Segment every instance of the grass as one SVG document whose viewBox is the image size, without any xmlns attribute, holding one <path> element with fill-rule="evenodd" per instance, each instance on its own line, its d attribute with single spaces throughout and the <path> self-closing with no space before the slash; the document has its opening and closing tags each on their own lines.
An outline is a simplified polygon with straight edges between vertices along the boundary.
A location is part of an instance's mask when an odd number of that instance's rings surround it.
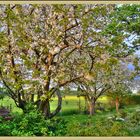
<svg viewBox="0 0 140 140">
<path fill-rule="evenodd" d="M 62 106 L 61 113 L 60 111 L 59 116 L 63 116 L 70 118 L 75 114 L 77 114 L 81 116 L 82 116 L 81 111 L 82 113 L 85 107 L 85 101 L 83 97 L 80 97 L 80 98 L 76 96 L 72 95 L 69 96 L 67 96 L 63 97 Z M 4 106 L 9 107 L 10 105 L 12 109 L 11 112 L 14 113 L 22 113 L 22 110 L 20 108 L 16 107 L 16 106 L 13 100 L 7 96 L 2 100 L 0 100 L 0 106 Z M 136 105 L 132 105 L 125 107 L 125 110 L 131 112 L 133 112 L 135 107 L 135 110 L 140 109 L 140 106 L 139 105 L 135 106 Z M 57 98 L 54 97 L 52 101 L 51 102 L 51 109 L 52 111 L 56 108 L 57 104 Z M 108 103 L 108 100 L 106 96 L 103 96 L 99 98 L 98 102 L 100 102 L 106 104 Z M 110 109 L 109 111 L 103 112 L 97 112 L 97 115 L 102 115 L 109 114 L 114 111 L 116 110 L 114 110 L 110 112 Z M 81 109 L 79 111 L 79 100 L 80 102 Z"/>
<path fill-rule="evenodd" d="M 62 107 L 61 114 L 63 114 L 64 116 L 65 112 L 68 114 L 69 114 L 69 112 L 77 113 L 84 110 L 85 106 L 85 102 L 84 97 L 80 97 L 80 98 L 76 96 L 72 95 L 71 96 L 67 96 L 63 97 Z M 57 104 L 57 98 L 53 98 L 53 101 L 51 103 L 51 109 L 52 111 L 56 108 Z M 103 103 L 107 103 L 108 102 L 107 97 L 103 96 L 101 97 L 100 97 L 98 101 Z M 79 108 L 79 101 L 80 103 L 80 111 Z"/>
<path fill-rule="evenodd" d="M 84 114 L 77 114 L 79 115 L 75 114 L 73 116 L 73 114 L 66 116 L 62 116 L 63 118 L 70 121 L 70 122 L 74 121 L 78 121 L 81 122 L 89 118 L 93 119 L 91 120 L 105 119 L 103 118 L 108 117 L 116 114 L 116 110 L 114 108 L 114 110 L 106 112 L 98 113 L 97 113 L 91 117 L 91 116 Z M 132 105 L 134 106 L 130 105 L 126 107 L 122 110 L 126 110 L 124 111 L 131 113 L 139 109 L 140 109 L 140 105 Z"/>
<path fill-rule="evenodd" d="M 91 124 L 93 124 L 101 120 L 104 120 L 111 116 L 116 115 L 116 113 L 115 109 L 114 109 L 107 111 L 98 112 L 94 115 L 92 117 L 86 114 L 82 114 L 79 110 L 78 104 L 79 102 L 79 98 L 76 96 L 70 95 L 72 96 L 69 96 L 63 97 L 62 108 L 61 112 L 55 117 L 58 118 L 60 117 L 66 121 L 68 125 L 68 126 L 72 126 L 78 123 L 84 125 L 86 121 L 87 122 L 91 122 Z M 7 106 L 12 106 L 12 113 L 16 114 L 18 113 L 22 113 L 22 110 L 16 107 L 16 106 L 13 100 L 8 97 L 6 97 L 2 100 L 0 100 L 0 105 Z M 123 108 L 126 112 L 131 113 L 135 112 L 136 110 L 140 110 L 140 105 L 128 105 Z M 51 103 L 51 110 L 54 110 L 57 104 L 57 99 L 55 98 L 53 98 L 53 101 Z M 107 97 L 104 96 L 99 99 L 99 102 L 107 104 L 108 102 L 108 101 Z M 136 136 L 140 136 L 139 130 L 139 126 L 135 127 L 137 128 L 133 128 L 134 134 Z M 83 97 L 80 97 L 80 100 L 82 108 L 84 108 L 84 106 L 85 102 Z"/>
<path fill-rule="evenodd" d="M 14 100 L 13 100 L 7 96 L 6 97 L 5 96 L 3 100 L 0 100 L 0 106 L 4 106 L 9 108 L 11 105 L 11 110 L 12 108 L 11 112 L 14 113 L 20 113 L 21 114 L 22 113 L 22 109 L 18 108 L 15 103 Z"/>
<path fill-rule="evenodd" d="M 70 96 L 64 96 L 63 99 L 62 104 L 62 108 L 59 114 L 60 116 L 65 115 L 78 114 L 81 112 L 83 112 L 83 111 L 85 107 L 85 102 L 84 97 L 79 97 L 72 95 L 68 95 Z M 9 107 L 11 106 L 12 110 L 10 111 L 13 113 L 20 113 L 21 115 L 22 111 L 22 110 L 16 106 L 13 100 L 7 96 L 2 100 L 0 100 L 0 106 L 4 106 Z M 57 99 L 55 96 L 51 102 L 51 109 L 52 111 L 55 110 L 55 109 L 57 105 Z M 99 98 L 99 102 L 106 103 L 107 103 L 107 98 L 105 96 L 101 96 L 103 97 Z M 79 101 L 80 103 L 80 107 L 81 107 L 79 110 Z"/>
<path fill-rule="evenodd" d="M 74 132 L 74 135 L 80 131 L 84 130 L 83 129 L 83 128 L 75 129 L 76 124 L 79 124 L 84 127 L 85 126 L 86 126 L 88 122 L 89 127 L 93 128 L 92 127 L 93 125 L 98 123 L 99 122 L 103 122 L 101 121 L 107 120 L 108 117 L 111 117 L 115 115 L 116 116 L 117 114 L 115 110 L 113 110 L 108 112 L 96 113 L 95 115 L 91 116 L 83 114 L 78 114 L 65 116 L 61 116 L 63 119 L 67 121 L 67 125 L 71 127 L 71 128 L 76 130 L 73 130 L 77 132 Z M 128 126 L 129 134 L 127 135 L 134 136 L 140 136 L 140 126 L 138 125 L 134 127 L 132 126 L 129 127 L 129 124 Z M 128 116 L 132 113 L 133 115 L 133 111 L 134 112 L 138 109 L 140 109 L 140 105 L 135 105 L 131 106 L 132 105 L 128 106 L 127 106 L 123 109 L 121 109 L 125 111 L 129 114 Z M 118 130 L 117 134 L 118 134 L 122 131 Z M 115 129 L 116 129 L 120 126 L 115 126 Z M 87 128 L 87 132 L 89 128 L 85 127 L 86 130 Z M 107 126 L 103 126 L 104 129 Z M 94 130 L 91 132 L 94 133 Z M 109 132 L 108 135 L 111 135 Z M 102 129 L 101 127 L 100 130 Z M 123 123 L 122 121 L 121 123 Z M 127 123 L 126 121 L 125 123 Z M 113 129 L 113 127 L 111 128 Z M 114 130 L 115 131 L 117 130 Z"/>
</svg>

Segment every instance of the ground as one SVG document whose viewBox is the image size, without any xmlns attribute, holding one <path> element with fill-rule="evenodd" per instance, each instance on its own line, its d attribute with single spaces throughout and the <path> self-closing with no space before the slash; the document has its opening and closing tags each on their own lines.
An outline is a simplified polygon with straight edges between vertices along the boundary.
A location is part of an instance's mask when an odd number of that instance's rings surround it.
<svg viewBox="0 0 140 140">
<path fill-rule="evenodd" d="M 63 97 L 62 109 L 60 113 L 55 117 L 57 118 L 61 118 L 67 122 L 67 126 L 68 132 L 65 136 L 92 136 L 92 134 L 96 136 L 120 136 L 124 135 L 125 136 L 129 135 L 136 136 L 140 136 L 140 131 L 139 133 L 140 125 L 134 120 L 140 120 L 140 117 L 136 118 L 135 117 L 134 112 L 135 114 L 137 110 L 140 110 L 140 104 L 130 105 L 124 106 L 124 107 L 120 109 L 120 118 L 125 118 L 125 113 L 127 113 L 126 121 L 120 121 L 122 122 L 115 121 L 115 122 L 111 124 L 111 126 L 108 125 L 107 120 L 111 117 L 115 116 L 117 118 L 115 108 L 108 107 L 109 103 L 108 98 L 105 96 L 102 97 L 97 101 L 101 103 L 105 109 L 104 111 L 98 110 L 96 110 L 96 114 L 92 116 L 92 117 L 87 114 L 84 114 L 84 112 L 85 102 L 83 97 L 77 98 L 79 97 L 75 96 L 71 95 L 72 96 L 67 96 Z M 12 114 L 22 114 L 22 110 L 16 107 L 14 102 L 13 101 L 13 100 L 8 97 L 6 97 L 2 100 L 0 100 L 0 106 L 7 106 L 7 107 L 11 106 L 12 110 L 11 109 Z M 54 98 L 51 103 L 51 110 L 54 110 L 57 103 L 57 99 L 55 98 Z M 130 134 L 125 132 L 123 129 L 127 128 L 127 124 L 129 128 L 129 120 L 131 123 L 131 127 L 127 130 L 130 131 Z M 79 111 L 79 99 L 81 104 L 81 108 Z M 111 129 L 107 132 L 106 129 Z M 102 124 L 106 124 L 108 126 L 106 126 Z M 130 118 L 130 116 L 134 116 Z M 101 132 L 101 133 L 98 132 L 102 131 Z M 97 125 L 96 127 L 94 126 Z M 94 131 L 95 133 L 92 132 Z"/>
</svg>

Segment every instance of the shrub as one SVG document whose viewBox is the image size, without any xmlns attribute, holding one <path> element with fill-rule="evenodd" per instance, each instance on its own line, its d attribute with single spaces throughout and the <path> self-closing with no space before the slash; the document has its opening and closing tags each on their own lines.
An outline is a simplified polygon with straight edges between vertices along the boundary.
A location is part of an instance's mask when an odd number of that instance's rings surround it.
<svg viewBox="0 0 140 140">
<path fill-rule="evenodd" d="M 125 118 L 126 118 L 128 114 L 126 110 L 122 109 L 120 109 L 119 112 L 118 117 Z"/>
<path fill-rule="evenodd" d="M 84 123 L 75 122 L 74 124 L 69 124 L 68 128 L 67 129 L 67 134 L 65 135 L 70 136 L 127 136 L 128 134 L 128 133 L 122 122 L 119 122 L 115 121 L 115 122 L 107 120 L 102 121 L 102 120 L 94 122 L 93 122 L 90 120 L 88 120 L 87 123 L 84 124 Z"/>
<path fill-rule="evenodd" d="M 133 126 L 136 125 L 134 126 L 139 125 L 140 125 L 140 111 L 136 111 L 132 113 L 129 115 L 129 121 Z"/>
<path fill-rule="evenodd" d="M 11 121 L 4 121 L 4 120 L 0 122 L 0 136 L 48 136 L 65 135 L 65 131 L 64 131 L 66 126 L 66 122 L 63 120 L 59 118 L 56 118 L 49 120 L 50 119 L 46 120 L 45 118 L 40 112 L 33 109 L 34 110 L 31 110 L 27 113 L 20 115 L 15 115 L 13 120 Z"/>
<path fill-rule="evenodd" d="M 65 110 L 59 113 L 59 116 L 66 116 L 70 115 L 79 114 L 79 112 L 79 111 L 75 109 L 70 109 L 72 110 Z M 82 112 L 83 111 L 80 112 L 81 114 Z"/>
<path fill-rule="evenodd" d="M 97 120 L 92 120 L 92 118 L 89 118 L 83 122 L 75 121 L 73 123 L 69 123 L 67 128 L 67 132 L 66 135 L 69 136 L 140 136 L 139 127 L 140 129 L 140 111 L 132 112 L 134 113 L 129 113 L 124 110 L 120 110 L 120 114 L 113 115 L 112 117 L 105 118 L 103 119 L 101 118 Z"/>
<path fill-rule="evenodd" d="M 140 95 L 133 95 L 129 96 L 123 99 L 123 103 L 126 105 L 133 105 L 140 104 Z"/>
<path fill-rule="evenodd" d="M 139 94 L 135 95 L 133 94 L 129 95 L 130 94 L 127 95 L 122 98 L 121 99 L 119 103 L 120 104 L 119 108 L 123 108 L 127 105 L 136 105 L 140 104 L 140 95 Z M 107 96 L 108 102 L 108 107 L 106 107 L 110 110 L 113 110 L 111 109 L 115 108 L 115 99 L 111 98 L 112 97 Z"/>
<path fill-rule="evenodd" d="M 3 100 L 5 96 L 4 94 L 0 94 L 0 100 Z"/>
</svg>

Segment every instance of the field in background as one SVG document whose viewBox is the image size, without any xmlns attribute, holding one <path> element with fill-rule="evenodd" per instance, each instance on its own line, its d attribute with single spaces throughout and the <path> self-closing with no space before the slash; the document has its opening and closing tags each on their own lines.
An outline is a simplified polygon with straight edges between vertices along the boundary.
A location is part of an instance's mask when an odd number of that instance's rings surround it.
<svg viewBox="0 0 140 140">
<path fill-rule="evenodd" d="M 67 96 L 63 97 L 62 105 L 62 109 L 61 110 L 60 115 L 63 114 L 63 115 L 66 114 L 78 113 L 80 111 L 83 111 L 85 106 L 85 101 L 83 97 L 79 97 L 72 95 Z M 15 105 L 14 101 L 7 96 L 2 100 L 0 100 L 0 106 L 11 107 L 12 111 L 11 109 L 12 113 L 22 113 L 22 110 Z M 57 104 L 57 98 L 54 97 L 51 102 L 51 109 L 52 111 L 56 108 Z M 100 98 L 99 101 L 99 102 L 106 103 L 107 103 L 107 98 L 104 96 Z M 79 111 L 79 105 L 79 103 L 81 108 Z"/>
<path fill-rule="evenodd" d="M 79 114 L 83 113 L 83 112 L 85 109 L 85 102 L 84 97 L 78 97 L 74 95 L 66 95 L 68 96 L 64 96 L 62 102 L 62 108 L 59 114 L 60 115 L 65 116 L 75 114 Z M 14 113 L 22 113 L 22 110 L 15 105 L 14 101 L 7 96 L 2 100 L 0 100 L 0 106 L 11 107 L 11 112 Z M 115 109 L 109 102 L 111 101 L 105 96 L 103 96 L 99 98 L 97 102 L 99 102 L 103 105 L 101 106 L 106 110 L 104 111 L 97 110 L 98 113 L 102 113 L 107 111 L 108 112 L 113 110 Z M 131 101 L 131 103 L 128 102 L 127 105 L 125 105 L 126 110 L 128 106 L 132 107 L 136 105 L 140 106 L 139 105 L 139 98 L 140 96 L 134 97 L 136 96 L 130 98 L 133 98 L 129 101 Z M 55 96 L 51 101 L 51 109 L 52 111 L 56 108 L 57 104 L 57 99 Z M 137 102 L 134 102 L 135 101 Z"/>
<path fill-rule="evenodd" d="M 11 112 L 14 113 L 22 113 L 22 110 L 16 106 L 15 102 L 13 101 L 15 100 L 13 100 L 7 96 L 5 97 L 3 98 L 5 99 L 1 99 L 0 102 L 0 106 L 5 106 L 3 107 L 11 108 Z"/>
<path fill-rule="evenodd" d="M 60 114 L 61 115 L 77 114 L 78 113 L 84 111 L 85 107 L 85 103 L 86 105 L 84 97 L 79 97 L 72 95 L 67 96 L 63 97 L 62 108 Z M 51 110 L 54 110 L 56 108 L 57 104 L 57 98 L 53 98 L 53 101 L 51 103 Z M 100 97 L 98 101 L 99 102 L 103 103 L 107 103 L 108 102 L 107 97 L 103 96 L 104 97 Z M 80 105 L 80 109 L 79 107 Z"/>
</svg>

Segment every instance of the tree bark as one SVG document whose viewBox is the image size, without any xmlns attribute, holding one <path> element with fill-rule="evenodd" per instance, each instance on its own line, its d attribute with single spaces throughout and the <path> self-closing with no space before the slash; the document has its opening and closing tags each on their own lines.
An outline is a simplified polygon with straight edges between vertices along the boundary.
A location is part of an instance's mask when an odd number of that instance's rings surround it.
<svg viewBox="0 0 140 140">
<path fill-rule="evenodd" d="M 31 94 L 31 102 L 34 103 L 34 94 Z"/>
<path fill-rule="evenodd" d="M 51 114 L 50 107 L 50 103 L 49 99 L 47 99 L 44 101 L 39 101 L 39 110 L 42 111 L 42 112 L 45 116 L 47 118 L 51 118 L 58 114 L 60 112 L 62 105 L 62 98 L 60 93 L 58 89 L 57 91 L 55 91 L 56 96 L 57 94 L 58 99 L 58 103 L 56 108 Z"/>
<path fill-rule="evenodd" d="M 115 101 L 116 107 L 116 111 L 118 114 L 119 110 L 119 99 L 120 98 L 116 97 L 116 103 Z"/>
<path fill-rule="evenodd" d="M 50 102 L 48 98 L 44 103 L 43 110 L 43 114 L 44 112 L 45 117 L 49 118 L 50 116 Z"/>
<path fill-rule="evenodd" d="M 50 103 L 48 98 L 44 101 L 39 101 L 39 110 L 43 112 L 42 113 L 46 116 L 45 117 L 49 118 L 50 114 Z"/>
<path fill-rule="evenodd" d="M 27 102 L 21 99 L 21 94 L 22 93 L 18 92 L 18 107 L 22 109 L 24 113 L 25 111 L 26 113 L 26 107 L 25 109 L 26 103 Z"/>
<path fill-rule="evenodd" d="M 95 114 L 95 100 L 93 99 L 92 98 L 89 102 L 89 115 L 91 116 Z"/>
</svg>

